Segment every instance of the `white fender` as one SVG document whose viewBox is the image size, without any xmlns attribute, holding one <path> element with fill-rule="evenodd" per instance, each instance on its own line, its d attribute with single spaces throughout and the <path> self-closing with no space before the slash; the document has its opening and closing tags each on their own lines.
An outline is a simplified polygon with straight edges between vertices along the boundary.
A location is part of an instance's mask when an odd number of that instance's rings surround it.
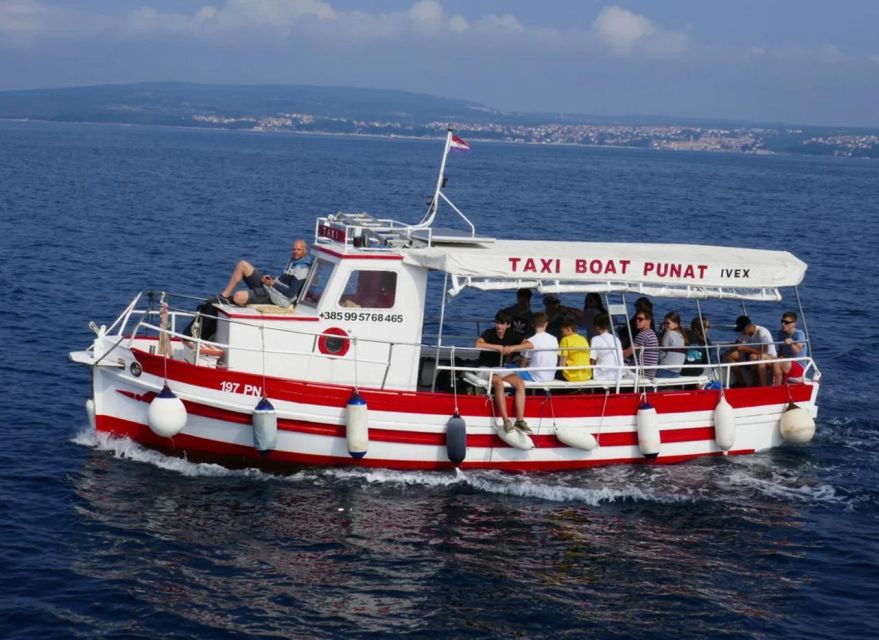
<svg viewBox="0 0 879 640">
<path fill-rule="evenodd" d="M 96 411 L 94 399 L 88 398 L 85 403 L 85 407 L 91 427 L 94 431 L 96 428 Z"/>
<path fill-rule="evenodd" d="M 641 404 L 636 417 L 639 449 L 644 457 L 649 458 L 654 458 L 659 454 L 661 443 L 657 414 L 655 408 L 645 401 Z"/>
<path fill-rule="evenodd" d="M 350 455 L 358 460 L 366 454 L 369 442 L 367 411 L 367 403 L 356 391 L 349 401 L 346 408 L 346 433 L 347 447 Z"/>
<path fill-rule="evenodd" d="M 185 426 L 187 419 L 187 413 L 183 403 L 170 389 L 166 383 L 162 390 L 151 402 L 148 409 L 148 423 L 151 430 L 160 437 L 169 438 L 178 434 Z"/>
<path fill-rule="evenodd" d="M 570 447 L 581 449 L 587 451 L 591 451 L 599 446 L 596 438 L 583 427 L 565 426 L 557 426 L 555 430 L 555 434 L 559 441 Z"/>
<path fill-rule="evenodd" d="M 713 412 L 715 435 L 715 440 L 718 447 L 725 455 L 733 448 L 735 441 L 737 432 L 734 410 L 722 394 Z"/>
<path fill-rule="evenodd" d="M 518 430 L 514 430 L 510 432 L 506 432 L 502 422 L 495 425 L 495 430 L 499 437 L 507 444 L 512 447 L 522 450 L 528 450 L 533 449 L 535 445 L 529 436 Z"/>
<path fill-rule="evenodd" d="M 263 397 L 255 408 L 252 418 L 253 430 L 253 444 L 254 448 L 261 452 L 266 453 L 276 448 L 277 432 L 277 415 L 273 406 L 267 398 Z"/>
<path fill-rule="evenodd" d="M 795 404 L 791 403 L 781 416 L 779 429 L 782 436 L 786 441 L 795 444 L 805 444 L 811 441 L 814 436 L 816 428 L 815 421 L 809 412 Z"/>
</svg>

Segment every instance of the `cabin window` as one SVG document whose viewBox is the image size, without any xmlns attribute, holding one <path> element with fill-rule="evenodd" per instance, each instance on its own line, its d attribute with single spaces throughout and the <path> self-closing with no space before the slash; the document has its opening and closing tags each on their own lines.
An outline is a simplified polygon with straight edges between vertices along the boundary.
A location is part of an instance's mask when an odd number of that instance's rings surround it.
<svg viewBox="0 0 879 640">
<path fill-rule="evenodd" d="M 340 306 L 366 308 L 383 309 L 392 308 L 395 303 L 395 299 L 397 280 L 397 273 L 389 271 L 369 270 L 354 270 L 350 275 L 339 301 Z"/>
<path fill-rule="evenodd" d="M 300 298 L 301 302 L 307 305 L 317 307 L 319 304 L 334 268 L 335 264 L 319 257 L 315 266 L 311 272 L 310 278 L 306 284 L 304 293 Z"/>
</svg>

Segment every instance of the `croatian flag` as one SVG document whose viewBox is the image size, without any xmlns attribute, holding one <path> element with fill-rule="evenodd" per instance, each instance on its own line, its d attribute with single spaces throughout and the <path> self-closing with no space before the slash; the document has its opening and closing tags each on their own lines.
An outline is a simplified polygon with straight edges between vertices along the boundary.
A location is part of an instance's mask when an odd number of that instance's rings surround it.
<svg viewBox="0 0 879 640">
<path fill-rule="evenodd" d="M 456 135 L 452 134 L 451 138 L 450 147 L 451 150 L 460 151 L 470 151 L 470 145 L 464 140 Z"/>
</svg>

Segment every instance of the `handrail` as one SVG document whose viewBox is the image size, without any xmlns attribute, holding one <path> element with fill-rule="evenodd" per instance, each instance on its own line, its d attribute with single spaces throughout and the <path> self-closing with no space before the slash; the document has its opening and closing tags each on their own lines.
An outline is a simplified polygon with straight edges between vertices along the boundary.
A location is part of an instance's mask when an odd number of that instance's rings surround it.
<svg viewBox="0 0 879 640">
<path fill-rule="evenodd" d="M 729 386 L 731 368 L 791 362 L 803 363 L 803 378 L 817 381 L 822 375 L 811 355 L 765 358 L 758 361 L 722 362 L 722 354 L 726 349 L 738 345 L 761 347 L 766 343 L 715 343 L 708 345 L 688 345 L 707 350 L 708 362 L 701 365 L 683 363 L 661 364 L 645 367 L 640 361 L 634 364 L 602 365 L 605 369 L 618 371 L 616 386 L 629 379 L 622 376 L 631 373 L 636 388 L 651 384 L 654 375 L 647 375 L 647 371 L 668 370 L 702 366 L 703 374 L 721 380 L 725 387 Z M 289 350 L 234 346 L 183 334 L 175 330 L 177 317 L 198 317 L 203 315 L 196 311 L 173 309 L 170 313 L 173 330 L 165 329 L 166 334 L 195 343 L 198 356 L 202 343 L 230 351 L 261 353 L 307 357 L 310 361 L 315 357 L 338 361 L 346 356 L 318 353 L 315 343 L 320 337 L 340 337 L 330 333 L 278 327 L 264 327 L 269 331 L 283 332 L 312 338 L 310 350 Z M 382 366 L 384 370 L 381 385 L 384 389 L 389 374 L 395 349 L 401 347 L 436 350 L 435 370 L 450 370 L 449 366 L 439 364 L 441 359 L 450 358 L 452 353 L 463 354 L 483 352 L 498 353 L 494 350 L 458 345 L 431 344 L 362 337 L 352 334 L 347 339 L 364 343 L 387 346 L 386 359 L 370 359 L 356 358 L 358 363 Z M 161 332 L 162 328 L 149 320 L 155 312 L 149 309 L 134 309 L 143 296 L 140 292 L 110 327 L 116 328 L 119 340 L 102 355 L 100 361 L 126 339 L 125 329 L 133 318 L 138 318 L 127 337 L 131 347 L 141 331 Z M 222 317 L 217 318 L 218 322 L 225 322 L 252 327 L 260 318 L 256 316 L 251 320 L 239 320 Z M 565 351 L 616 351 L 616 347 L 567 347 Z M 554 371 L 595 369 L 593 364 L 573 366 L 556 366 Z M 662 352 L 680 352 L 683 348 L 657 345 L 646 348 Z M 509 370 L 544 371 L 548 368 L 520 366 Z M 521 353 L 559 351 L 554 349 L 530 349 Z M 645 347 L 634 344 L 636 351 L 643 352 Z M 467 367 L 456 366 L 457 371 L 467 371 Z M 785 344 L 779 340 L 774 345 Z"/>
<path fill-rule="evenodd" d="M 203 340 L 201 343 L 219 348 L 232 349 L 241 351 L 262 353 L 265 349 L 236 346 L 207 340 Z M 299 355 L 304 356 L 313 354 L 313 352 L 280 350 L 275 349 L 266 351 L 266 353 L 281 355 Z M 184 341 L 195 341 L 194 337 L 183 334 L 166 330 L 167 334 L 173 337 L 177 337 Z M 384 365 L 388 361 L 383 361 L 369 360 L 361 358 L 357 360 L 362 363 L 371 364 Z M 161 330 L 161 327 L 144 322 L 140 322 L 138 326 L 142 326 L 150 329 Z M 340 359 L 344 357 L 333 354 L 326 354 L 320 353 L 316 355 L 330 359 Z M 337 338 L 341 337 L 331 333 L 320 333 L 318 334 L 312 334 L 318 337 L 323 336 Z M 358 338 L 350 337 L 349 340 L 364 340 Z M 138 336 L 130 336 L 129 339 L 136 340 Z"/>
</svg>

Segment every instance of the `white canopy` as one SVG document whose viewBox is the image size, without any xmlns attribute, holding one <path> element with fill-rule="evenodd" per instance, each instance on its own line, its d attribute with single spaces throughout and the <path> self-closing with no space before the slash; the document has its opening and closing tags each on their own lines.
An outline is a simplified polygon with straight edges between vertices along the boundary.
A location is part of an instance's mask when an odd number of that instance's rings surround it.
<svg viewBox="0 0 879 640">
<path fill-rule="evenodd" d="M 796 286 L 802 281 L 807 265 L 789 252 L 714 246 L 673 244 L 553 242 L 512 240 L 495 242 L 487 246 L 459 245 L 436 246 L 403 250 L 404 263 L 447 272 L 453 277 L 453 294 L 465 286 L 474 286 L 487 289 L 529 286 L 545 291 L 630 291 L 655 295 L 695 297 L 725 297 L 759 299 L 779 299 L 777 287 Z"/>
</svg>

